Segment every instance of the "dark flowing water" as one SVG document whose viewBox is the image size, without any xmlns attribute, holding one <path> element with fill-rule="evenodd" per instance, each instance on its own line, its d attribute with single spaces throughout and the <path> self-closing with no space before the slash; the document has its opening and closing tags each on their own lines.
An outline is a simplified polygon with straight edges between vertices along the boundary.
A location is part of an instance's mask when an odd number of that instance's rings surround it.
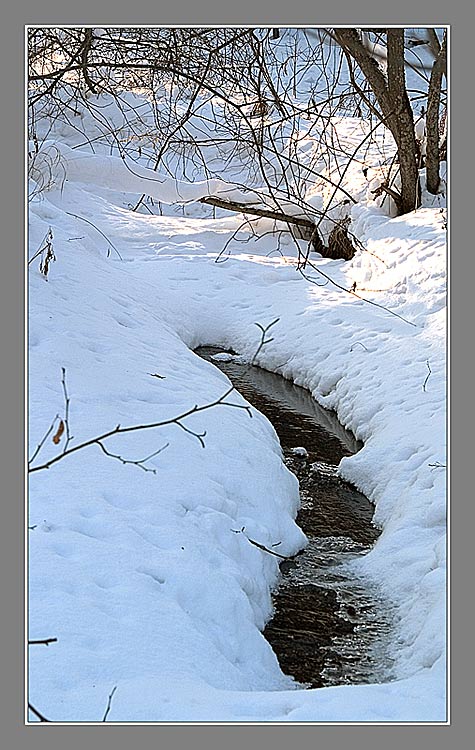
<svg viewBox="0 0 475 750">
<path fill-rule="evenodd" d="M 304 686 L 317 687 L 340 684 L 381 682 L 390 680 L 392 663 L 388 651 L 391 629 L 391 607 L 375 586 L 355 576 L 350 564 L 355 557 L 366 554 L 381 532 L 372 523 L 373 507 L 366 497 L 337 476 L 337 467 L 342 457 L 356 453 L 362 446 L 338 421 L 335 414 L 319 406 L 306 390 L 294 385 L 280 376 L 242 363 L 237 358 L 226 361 L 212 358 L 222 349 L 207 346 L 198 348 L 195 352 L 224 371 L 239 392 L 271 421 L 279 437 L 286 465 L 299 479 L 301 507 L 296 520 L 307 536 L 309 545 L 295 558 L 281 562 L 281 581 L 273 596 L 275 614 L 263 632 L 276 654 L 283 672 L 292 676 Z M 305 448 L 304 456 L 294 453 L 294 448 Z"/>
</svg>

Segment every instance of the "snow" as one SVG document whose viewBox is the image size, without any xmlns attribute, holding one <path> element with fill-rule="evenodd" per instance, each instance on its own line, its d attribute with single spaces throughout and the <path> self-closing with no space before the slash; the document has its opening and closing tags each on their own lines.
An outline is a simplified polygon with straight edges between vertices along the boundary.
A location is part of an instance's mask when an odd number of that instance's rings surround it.
<svg viewBox="0 0 475 750">
<path fill-rule="evenodd" d="M 229 362 L 234 360 L 236 360 L 236 356 L 228 352 L 221 352 L 211 356 L 211 359 L 216 360 L 214 361 Z"/>
<path fill-rule="evenodd" d="M 301 458 L 307 458 L 308 456 L 308 451 L 302 446 L 299 446 L 295 447 L 291 450 L 292 454 L 297 456 Z"/>
<path fill-rule="evenodd" d="M 91 153 L 74 130 L 65 129 L 44 146 L 61 157 L 35 158 L 35 169 L 50 176 L 48 189 L 39 190 L 29 205 L 29 259 L 35 254 L 51 226 L 55 258 L 45 279 L 37 258 L 29 267 L 29 439 L 31 456 L 57 414 L 65 417 L 62 372 L 65 368 L 72 445 L 121 427 L 162 422 L 220 399 L 231 385 L 225 375 L 191 351 L 200 344 L 214 344 L 251 361 L 259 344 L 261 327 L 275 320 L 271 342 L 260 350 L 256 363 L 308 389 L 320 404 L 337 412 L 340 422 L 365 444 L 358 453 L 341 461 L 338 472 L 372 500 L 382 533 L 372 551 L 353 562 L 355 574 L 378 583 L 398 610 L 394 643 L 397 679 L 390 683 L 305 690 L 284 674 L 261 632 L 272 613 L 271 591 L 279 579 L 278 560 L 249 543 L 245 535 L 288 556 L 307 543 L 294 520 L 299 504 L 297 479 L 286 469 L 274 427 L 263 417 L 234 391 L 223 402 L 174 423 L 111 436 L 102 442 L 109 452 L 140 464 L 120 463 L 93 444 L 29 476 L 29 638 L 57 637 L 55 644 L 29 647 L 29 700 L 53 721 L 101 722 L 112 688 L 116 687 L 107 721 L 348 722 L 442 722 L 446 720 L 446 466 L 446 297 L 446 212 L 441 195 L 407 216 L 392 218 L 367 193 L 367 180 L 350 169 L 345 184 L 360 192 L 360 202 L 351 209 L 352 230 L 364 245 L 348 263 L 314 256 L 310 281 L 295 270 L 296 250 L 291 236 L 281 238 L 278 255 L 270 219 L 258 222 L 263 237 L 249 235 L 246 244 L 231 241 L 227 262 L 214 261 L 242 223 L 238 216 L 220 213 L 212 219 L 207 208 L 190 202 L 181 215 L 170 205 L 161 216 L 130 211 L 143 191 L 166 203 L 192 201 L 229 188 L 225 180 L 185 182 L 133 163 L 133 174 L 119 156 Z M 65 434 L 58 448 L 49 437 L 33 463 L 34 467 L 56 456 L 65 446 Z M 338 118 L 340 135 L 352 140 L 355 119 Z M 357 293 L 380 308 L 325 282 L 319 270 L 348 290 L 355 281 Z"/>
</svg>

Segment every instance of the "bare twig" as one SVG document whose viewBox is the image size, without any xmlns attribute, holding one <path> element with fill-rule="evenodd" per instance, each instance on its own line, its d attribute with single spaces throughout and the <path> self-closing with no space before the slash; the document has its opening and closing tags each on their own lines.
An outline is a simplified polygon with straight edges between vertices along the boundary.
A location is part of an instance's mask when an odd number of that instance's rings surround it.
<svg viewBox="0 0 475 750">
<path fill-rule="evenodd" d="M 429 371 L 426 377 L 422 386 L 423 391 L 426 391 L 426 385 L 429 378 L 432 373 L 429 362 L 429 360 L 427 360 L 426 363 L 428 370 Z"/>
<path fill-rule="evenodd" d="M 45 243 L 41 249 L 41 261 L 39 266 L 39 270 L 46 280 L 49 272 L 50 263 L 54 262 L 56 258 L 53 248 L 53 234 L 51 226 L 47 234 Z M 34 257 L 36 257 L 37 253 Z"/>
<path fill-rule="evenodd" d="M 112 242 L 94 223 L 83 217 L 75 214 L 71 212 L 65 211 L 65 213 L 73 217 L 81 220 L 87 223 L 98 231 L 104 238 L 117 254 L 120 260 L 124 260 L 115 246 Z M 111 256 L 110 255 L 110 248 L 107 252 L 107 257 Z"/>
<path fill-rule="evenodd" d="M 67 390 L 66 381 L 66 369 L 62 366 L 62 384 L 64 396 L 65 404 L 65 413 L 64 422 L 66 429 L 66 440 L 63 452 L 66 451 L 72 438 L 70 433 L 69 420 L 69 407 L 70 401 Z"/>
<path fill-rule="evenodd" d="M 242 534 L 251 544 L 259 549 L 268 553 L 283 560 L 288 560 L 293 558 L 291 557 L 285 556 L 275 552 L 272 550 L 252 539 L 245 534 L 245 527 L 240 528 L 242 529 L 237 530 L 231 529 L 232 532 L 238 534 Z M 280 542 L 276 543 L 280 545 Z M 271 546 L 277 546 L 276 544 Z"/>
<path fill-rule="evenodd" d="M 226 401 L 227 396 L 235 389 L 232 385 L 223 395 L 213 402 L 202 406 L 196 405 L 182 414 L 167 420 L 147 424 L 125 427 L 118 425 L 114 429 L 72 447 L 68 446 L 72 438 L 69 432 L 69 405 L 70 401 L 66 384 L 66 369 L 62 367 L 62 382 L 65 401 L 65 419 L 67 434 L 67 441 L 62 453 L 57 455 L 48 461 L 38 466 L 32 467 L 30 465 L 38 454 L 46 439 L 53 429 L 58 418 L 58 414 L 29 461 L 29 473 L 48 468 L 66 456 L 94 444 L 98 445 L 104 454 L 119 461 L 123 464 L 135 465 L 145 471 L 156 474 L 156 470 L 145 466 L 146 462 L 158 455 L 168 447 L 168 443 L 144 458 L 136 460 L 126 459 L 121 454 L 115 454 L 108 450 L 102 442 L 108 438 L 118 434 L 154 428 L 172 424 L 176 424 L 180 429 L 196 438 L 204 449 L 205 445 L 204 438 L 208 433 L 195 431 L 183 424 L 183 420 L 191 415 L 208 409 L 215 406 L 220 405 L 241 409 L 247 412 L 248 416 L 252 418 L 251 406 L 244 404 L 240 404 Z M 266 332 L 280 319 L 278 318 L 264 328 L 259 323 L 255 323 L 262 331 L 261 341 L 249 367 L 253 364 L 255 358 L 265 344 L 274 339 L 265 339 Z M 64 428 L 62 419 L 54 442 L 58 443 Z M 152 376 L 162 378 L 159 374 L 148 373 Z"/>
<path fill-rule="evenodd" d="M 236 238 L 243 227 L 248 226 L 252 234 L 256 235 L 255 234 L 252 223 L 257 221 L 257 218 L 253 220 L 246 218 L 244 220 L 230 236 L 220 251 L 216 258 L 214 262 L 217 263 L 222 263 L 226 262 L 231 254 L 231 251 L 227 249 L 233 240 L 240 241 Z M 250 236 L 243 241 L 247 242 L 250 240 Z M 226 252 L 227 251 L 226 257 L 223 257 Z"/>
<path fill-rule="evenodd" d="M 361 296 L 355 291 L 352 288 L 348 289 L 334 281 L 331 277 L 316 266 L 311 261 L 307 261 L 307 263 L 310 267 L 329 281 L 334 286 L 339 289 L 356 297 L 362 301 L 379 308 L 385 311 L 414 327 L 417 327 L 417 324 L 400 315 L 392 310 L 380 304 Z M 298 270 L 306 280 L 316 283 L 312 278 L 305 274 L 302 268 Z"/>
<path fill-rule="evenodd" d="M 62 382 L 65 404 L 65 415 L 64 420 L 61 419 L 56 433 L 52 441 L 58 444 L 65 428 L 66 428 L 66 440 L 63 452 L 66 451 L 72 438 L 70 434 L 69 421 L 69 407 L 70 401 L 67 390 L 66 381 L 66 371 L 64 367 L 62 367 Z M 32 463 L 41 450 L 47 439 L 53 430 L 58 419 L 60 419 L 59 415 L 56 415 L 49 428 L 41 440 L 28 462 L 29 466 Z"/>
<path fill-rule="evenodd" d="M 207 434 L 206 430 L 201 433 L 196 432 L 188 428 L 179 421 L 177 421 L 177 425 L 184 431 L 189 434 L 197 438 L 203 448 L 205 448 L 205 445 L 204 438 Z"/>
<path fill-rule="evenodd" d="M 108 714 L 109 714 L 111 708 L 112 700 L 112 699 L 117 688 L 117 684 L 116 686 L 114 686 L 110 694 L 109 695 L 106 710 L 102 719 L 102 722 L 106 722 Z"/>
<path fill-rule="evenodd" d="M 50 720 L 48 719 L 39 711 L 29 702 L 28 703 L 28 708 L 40 721 L 41 722 L 50 722 Z"/>
<path fill-rule="evenodd" d="M 264 346 L 274 340 L 273 338 L 266 339 L 266 335 L 270 328 L 276 324 L 281 318 L 277 318 L 265 327 L 258 323 L 254 323 L 261 331 L 261 339 L 257 349 L 251 361 L 251 365 L 254 365 L 258 355 Z"/>
<path fill-rule="evenodd" d="M 151 423 L 122 427 L 118 424 L 115 428 L 83 442 L 71 447 L 42 464 L 29 469 L 30 473 L 50 468 L 53 465 L 67 456 L 92 445 L 99 445 L 103 451 L 104 447 L 100 445 L 104 440 L 115 435 L 139 431 L 161 427 L 168 425 L 175 424 L 185 431 L 197 438 L 202 445 L 203 439 L 205 433 L 197 433 L 185 427 L 181 422 L 186 418 L 192 415 L 209 409 L 219 405 L 236 407 L 247 411 L 248 415 L 252 416 L 249 406 L 244 404 L 235 404 L 224 401 L 234 389 L 232 385 L 226 392 L 213 402 L 200 406 L 196 405 L 179 415 L 171 418 Z"/>
<path fill-rule="evenodd" d="M 56 415 L 50 426 L 44 436 L 39 443 L 30 459 L 28 460 L 28 464 L 31 464 L 38 454 L 49 436 L 53 430 L 57 420 L 59 419 L 59 415 Z"/>
<path fill-rule="evenodd" d="M 48 231 L 43 238 L 40 244 L 40 247 L 32 257 L 32 258 L 28 260 L 28 266 L 40 255 L 41 255 L 53 238 L 51 226 Z"/>
<path fill-rule="evenodd" d="M 291 557 L 285 556 L 275 552 L 269 549 L 263 545 L 257 542 L 246 535 L 245 535 L 247 539 L 250 543 L 263 551 L 264 551 L 283 560 L 287 560 L 291 559 Z"/>
<path fill-rule="evenodd" d="M 159 449 L 148 456 L 142 459 L 138 460 L 133 460 L 125 459 L 120 455 L 114 454 L 107 450 L 101 441 L 98 441 L 98 445 L 106 455 L 112 458 L 119 460 L 123 464 L 131 464 L 137 466 L 146 472 L 150 472 L 156 474 L 158 470 L 149 468 L 144 465 L 147 461 L 163 452 L 169 445 L 168 442 Z"/>
<path fill-rule="evenodd" d="M 50 638 L 35 640 L 28 640 L 28 645 L 44 645 L 48 646 L 51 643 L 56 642 L 59 640 L 55 637 Z"/>
</svg>

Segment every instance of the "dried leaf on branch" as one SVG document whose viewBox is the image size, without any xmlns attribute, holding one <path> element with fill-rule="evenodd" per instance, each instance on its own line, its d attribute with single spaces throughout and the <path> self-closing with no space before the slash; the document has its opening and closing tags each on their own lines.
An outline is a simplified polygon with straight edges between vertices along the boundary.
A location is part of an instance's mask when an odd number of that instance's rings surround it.
<svg viewBox="0 0 475 750">
<path fill-rule="evenodd" d="M 53 437 L 52 440 L 55 445 L 59 444 L 62 435 L 63 435 L 65 427 L 63 420 L 60 420 L 60 422 L 57 431 Z"/>
</svg>

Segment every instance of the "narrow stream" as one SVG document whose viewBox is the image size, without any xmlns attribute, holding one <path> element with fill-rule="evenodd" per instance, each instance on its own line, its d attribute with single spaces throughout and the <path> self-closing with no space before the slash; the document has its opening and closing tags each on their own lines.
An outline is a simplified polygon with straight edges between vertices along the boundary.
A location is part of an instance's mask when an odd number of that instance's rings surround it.
<svg viewBox="0 0 475 750">
<path fill-rule="evenodd" d="M 355 558 L 368 552 L 381 532 L 372 523 L 373 507 L 366 497 L 337 476 L 337 467 L 342 457 L 356 453 L 363 446 L 339 423 L 335 414 L 320 407 L 307 391 L 273 373 L 241 363 L 238 357 L 216 357 L 223 349 L 208 346 L 197 348 L 196 353 L 222 370 L 242 395 L 271 421 L 279 437 L 286 465 L 299 478 L 301 507 L 296 520 L 310 542 L 295 559 L 281 562 L 281 581 L 273 596 L 274 615 L 263 632 L 276 654 L 283 672 L 292 676 L 304 687 L 316 688 L 331 685 L 383 682 L 391 680 L 392 662 L 388 652 L 392 628 L 392 607 L 375 586 L 355 576 L 350 564 Z M 295 448 L 305 448 L 294 453 Z"/>
</svg>

